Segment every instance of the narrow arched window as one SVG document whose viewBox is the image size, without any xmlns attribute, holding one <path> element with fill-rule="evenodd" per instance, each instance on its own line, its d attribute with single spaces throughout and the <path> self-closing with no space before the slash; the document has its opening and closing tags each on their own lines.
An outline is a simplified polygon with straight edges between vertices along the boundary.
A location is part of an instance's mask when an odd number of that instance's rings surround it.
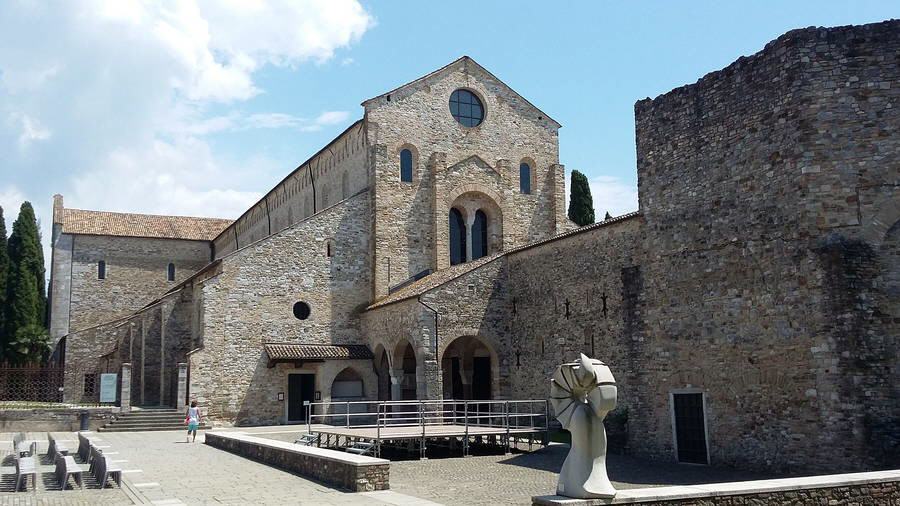
<svg viewBox="0 0 900 506">
<path fill-rule="evenodd" d="M 333 241 L 329 240 L 327 241 L 326 242 L 326 257 L 330 258 L 334 256 L 334 248 Z"/>
<path fill-rule="evenodd" d="M 175 267 L 174 263 L 169 263 L 167 269 L 167 278 L 169 282 L 174 282 L 175 280 L 175 273 L 176 275 Z"/>
<path fill-rule="evenodd" d="M 531 194 L 531 168 L 529 164 L 524 162 L 520 164 L 520 193 L 525 194 Z"/>
<path fill-rule="evenodd" d="M 451 208 L 449 215 L 449 230 L 450 252 L 450 264 L 454 265 L 462 263 L 466 261 L 466 235 L 465 224 L 461 212 L 455 208 Z"/>
<path fill-rule="evenodd" d="M 104 260 L 100 260 L 98 263 L 98 280 L 102 280 L 106 278 L 106 264 Z"/>
<path fill-rule="evenodd" d="M 487 237 L 487 216 L 482 210 L 478 210 L 475 215 L 475 218 L 472 227 L 472 260 L 487 256 L 488 252 Z"/>
<path fill-rule="evenodd" d="M 412 182 L 413 174 L 413 161 L 412 152 L 408 149 L 403 149 L 400 153 L 400 178 L 401 182 Z"/>
</svg>

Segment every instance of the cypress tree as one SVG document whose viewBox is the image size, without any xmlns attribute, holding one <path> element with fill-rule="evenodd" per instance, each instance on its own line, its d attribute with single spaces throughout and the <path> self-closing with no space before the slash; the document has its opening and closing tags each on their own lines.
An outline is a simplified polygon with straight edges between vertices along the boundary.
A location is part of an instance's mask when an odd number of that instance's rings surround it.
<svg viewBox="0 0 900 506">
<path fill-rule="evenodd" d="M 26 336 L 37 336 L 36 327 L 45 329 L 46 300 L 44 274 L 45 270 L 39 232 L 33 208 L 28 201 L 21 205 L 19 215 L 13 225 L 8 244 L 10 266 L 8 283 L 6 335 L 8 339 L 16 338 L 18 345 L 9 350 L 11 354 L 7 358 L 15 362 L 22 362 L 26 357 L 20 355 L 24 345 L 18 337 L 22 330 Z"/>
<path fill-rule="evenodd" d="M 2 364 L 5 360 L 9 342 L 12 339 L 7 335 L 6 316 L 8 311 L 7 306 L 7 283 L 9 268 L 9 260 L 7 248 L 7 235 L 2 206 L 0 208 L 0 364 Z"/>
<path fill-rule="evenodd" d="M 568 212 L 568 218 L 580 226 L 592 224 L 595 220 L 593 201 L 587 177 L 577 170 L 573 170 L 571 174 L 571 185 L 570 202 Z"/>
</svg>

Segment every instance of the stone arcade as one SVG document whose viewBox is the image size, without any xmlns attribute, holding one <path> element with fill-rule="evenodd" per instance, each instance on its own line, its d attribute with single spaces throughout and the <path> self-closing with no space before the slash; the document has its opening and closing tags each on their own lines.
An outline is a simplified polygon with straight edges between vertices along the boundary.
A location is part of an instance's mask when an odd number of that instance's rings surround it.
<svg viewBox="0 0 900 506">
<path fill-rule="evenodd" d="M 302 400 L 544 398 L 547 378 L 556 365 L 586 354 L 616 365 L 621 404 L 616 411 L 632 454 L 687 462 L 782 470 L 842 471 L 900 465 L 900 367 L 897 356 L 900 295 L 900 22 L 790 31 L 761 50 L 691 84 L 635 104 L 639 211 L 578 229 L 565 218 L 564 169 L 558 158 L 558 123 L 468 57 L 363 103 L 363 117 L 284 179 L 234 222 L 74 210 L 55 198 L 50 323 L 66 371 L 65 399 L 96 398 L 96 375 L 132 363 L 131 402 L 140 405 L 176 405 L 178 363 L 188 363 L 188 396 L 209 409 L 209 419 L 220 424 L 277 424 L 303 420 Z"/>
</svg>

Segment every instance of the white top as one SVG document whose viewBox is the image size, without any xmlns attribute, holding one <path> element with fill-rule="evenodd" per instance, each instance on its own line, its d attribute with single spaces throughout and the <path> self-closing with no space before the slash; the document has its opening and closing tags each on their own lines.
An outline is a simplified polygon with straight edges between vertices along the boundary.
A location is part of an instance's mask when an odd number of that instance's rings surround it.
<svg viewBox="0 0 900 506">
<path fill-rule="evenodd" d="M 200 409 L 197 407 L 189 407 L 188 410 L 188 417 L 190 422 L 195 423 L 199 423 L 200 415 Z"/>
</svg>

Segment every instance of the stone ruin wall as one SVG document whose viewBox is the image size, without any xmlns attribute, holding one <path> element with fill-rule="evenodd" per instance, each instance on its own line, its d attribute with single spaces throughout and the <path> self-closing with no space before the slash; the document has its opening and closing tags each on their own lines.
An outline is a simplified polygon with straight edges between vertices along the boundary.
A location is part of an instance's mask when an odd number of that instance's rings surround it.
<svg viewBox="0 0 900 506">
<path fill-rule="evenodd" d="M 690 385 L 706 390 L 712 463 L 781 469 L 858 469 L 889 465 L 897 459 L 897 297 L 891 300 L 889 280 L 896 279 L 895 246 L 880 250 L 866 236 L 871 213 L 896 208 L 899 151 L 897 95 L 900 21 L 865 26 L 795 30 L 768 44 L 763 50 L 695 83 L 636 105 L 640 205 L 646 219 L 644 247 L 647 254 L 640 305 L 644 339 L 634 351 L 634 362 L 640 369 L 640 405 L 635 407 L 633 433 L 655 436 L 635 439 L 634 450 L 646 454 L 671 453 L 668 389 Z M 890 228 L 900 214 L 882 219 Z"/>
<path fill-rule="evenodd" d="M 318 154 L 291 173 L 214 240 L 215 257 L 219 258 L 280 231 L 365 189 L 368 183 L 368 153 L 363 121 L 358 121 L 321 150 Z"/>
</svg>

